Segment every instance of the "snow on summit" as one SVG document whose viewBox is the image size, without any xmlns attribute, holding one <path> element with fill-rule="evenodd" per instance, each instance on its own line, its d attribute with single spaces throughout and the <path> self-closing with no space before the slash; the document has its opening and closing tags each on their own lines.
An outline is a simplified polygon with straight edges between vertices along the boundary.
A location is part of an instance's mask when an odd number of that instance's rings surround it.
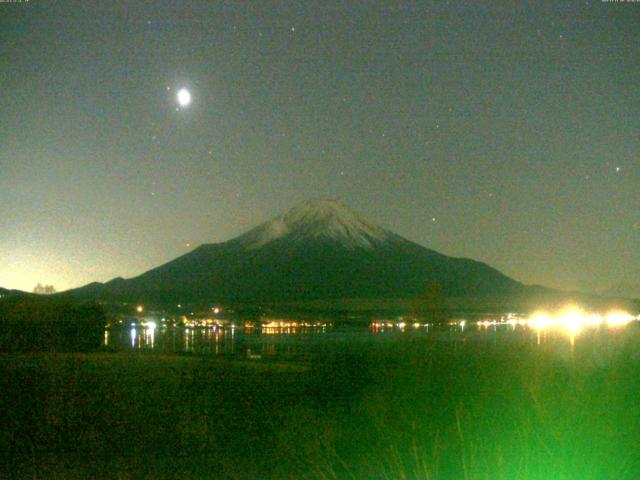
<svg viewBox="0 0 640 480">
<path fill-rule="evenodd" d="M 257 227 L 238 239 L 249 248 L 258 248 L 275 240 L 283 238 L 297 242 L 314 239 L 334 241 L 348 248 L 363 248 L 370 249 L 383 243 L 391 238 L 392 234 L 381 228 L 370 224 L 338 201 L 332 200 L 306 201 L 297 205 L 285 213 Z"/>
</svg>

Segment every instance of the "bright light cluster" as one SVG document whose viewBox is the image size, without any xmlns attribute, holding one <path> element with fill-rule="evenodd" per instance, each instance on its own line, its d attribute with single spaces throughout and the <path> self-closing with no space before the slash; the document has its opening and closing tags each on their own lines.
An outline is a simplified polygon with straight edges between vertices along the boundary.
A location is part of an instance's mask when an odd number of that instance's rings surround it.
<svg viewBox="0 0 640 480">
<path fill-rule="evenodd" d="M 226 326 L 228 322 L 224 320 L 209 318 L 191 318 L 190 320 L 187 316 L 182 316 L 180 320 L 184 326 L 191 328 L 203 327 L 206 328 L 217 328 Z"/>
<path fill-rule="evenodd" d="M 538 312 L 531 316 L 527 321 L 527 325 L 537 329 L 545 329 L 551 327 L 562 327 L 570 333 L 574 335 L 578 333 L 583 329 L 589 327 L 596 327 L 604 325 L 610 328 L 622 327 L 637 319 L 627 312 L 616 310 L 603 315 L 595 313 L 589 313 L 577 307 L 567 307 L 555 314 L 549 314 L 545 312 Z"/>
<path fill-rule="evenodd" d="M 326 327 L 326 323 L 320 322 L 313 322 L 315 323 L 307 322 L 301 322 L 284 320 L 272 320 L 261 324 L 262 329 L 282 329 L 302 327 L 308 328 L 311 327 Z"/>
<path fill-rule="evenodd" d="M 517 318 L 511 313 L 506 320 L 484 320 L 476 322 L 477 327 L 484 328 L 506 324 L 514 329 L 518 326 L 533 328 L 538 333 L 538 343 L 540 343 L 540 334 L 552 330 L 559 330 L 568 335 L 573 346 L 574 339 L 586 328 L 596 328 L 602 326 L 609 328 L 621 328 L 636 320 L 640 319 L 627 312 L 619 310 L 613 310 L 605 314 L 591 313 L 575 306 L 568 306 L 552 314 L 541 310 L 526 318 Z"/>
<path fill-rule="evenodd" d="M 385 328 L 391 329 L 396 328 L 403 332 L 410 325 L 416 330 L 422 327 L 428 328 L 430 324 L 426 323 L 421 323 L 413 319 L 414 321 L 408 324 L 403 317 L 399 317 L 394 321 L 377 320 L 370 323 L 369 326 L 372 330 L 376 332 L 385 330 Z M 456 325 L 458 324 L 453 322 L 449 325 Z"/>
</svg>

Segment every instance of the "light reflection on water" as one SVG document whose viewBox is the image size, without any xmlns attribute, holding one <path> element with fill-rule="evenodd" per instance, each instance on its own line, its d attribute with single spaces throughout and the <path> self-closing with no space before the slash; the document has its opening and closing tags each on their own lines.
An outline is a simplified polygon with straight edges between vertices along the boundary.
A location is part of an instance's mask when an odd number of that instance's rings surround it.
<svg viewBox="0 0 640 480">
<path fill-rule="evenodd" d="M 189 327 L 152 327 L 136 325 L 129 328 L 116 328 L 105 331 L 104 338 L 104 346 L 121 349 L 151 350 L 171 352 L 185 352 L 209 355 L 235 355 L 250 351 L 257 355 L 292 354 L 303 351 L 311 344 L 322 343 L 330 338 L 368 334 L 368 327 L 335 330 L 324 328 L 273 328 L 215 327 L 211 328 Z"/>
<path fill-rule="evenodd" d="M 585 342 L 598 338 L 608 341 L 608 334 L 615 332 L 625 335 L 627 329 L 637 329 L 638 321 L 628 322 L 621 327 L 592 322 L 589 329 L 572 321 L 553 326 L 550 319 L 541 317 L 531 320 L 475 321 L 459 320 L 440 325 L 397 322 L 373 322 L 369 325 L 333 327 L 329 325 L 285 327 L 235 326 L 191 327 L 156 326 L 154 322 L 128 328 L 115 328 L 104 332 L 104 342 L 106 346 L 118 349 L 152 350 L 164 352 L 186 352 L 201 355 L 223 355 L 257 359 L 273 357 L 300 358 L 328 347 L 345 345 L 357 348 L 385 344 L 398 344 L 400 349 L 404 343 L 417 341 L 432 342 L 444 348 L 454 348 L 458 342 L 528 342 L 534 345 L 556 344 L 567 353 L 573 353 L 576 343 Z"/>
</svg>

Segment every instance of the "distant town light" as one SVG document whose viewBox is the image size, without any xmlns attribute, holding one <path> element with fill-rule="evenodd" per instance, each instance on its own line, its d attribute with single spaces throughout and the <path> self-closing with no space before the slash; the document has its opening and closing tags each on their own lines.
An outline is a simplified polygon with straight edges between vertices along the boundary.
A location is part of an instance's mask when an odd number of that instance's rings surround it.
<svg viewBox="0 0 640 480">
<path fill-rule="evenodd" d="M 607 326 L 612 327 L 619 327 L 624 326 L 633 321 L 636 318 L 630 314 L 626 312 L 620 311 L 612 311 L 606 315 L 605 319 Z"/>
</svg>

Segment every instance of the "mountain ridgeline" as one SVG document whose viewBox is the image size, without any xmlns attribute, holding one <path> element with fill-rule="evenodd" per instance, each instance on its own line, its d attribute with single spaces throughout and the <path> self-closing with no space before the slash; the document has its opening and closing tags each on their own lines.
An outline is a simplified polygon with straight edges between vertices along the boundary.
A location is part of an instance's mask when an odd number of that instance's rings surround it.
<svg viewBox="0 0 640 480">
<path fill-rule="evenodd" d="M 32 294 L 18 290 L 11 290 L 3 288 L 0 287 L 0 299 L 5 298 L 16 296 L 29 296 Z"/>
<path fill-rule="evenodd" d="M 70 292 L 76 295 L 86 295 L 105 299 L 162 302 L 220 302 L 246 304 L 269 303 L 292 303 L 324 300 L 331 301 L 349 299 L 402 299 L 419 298 L 436 290 L 441 297 L 479 297 L 520 295 L 523 285 L 483 263 L 468 259 L 449 257 L 414 243 L 380 227 L 372 225 L 336 201 L 322 201 L 306 202 L 234 239 L 219 244 L 205 244 L 178 258 L 131 279 L 115 279 L 104 284 L 94 283 Z"/>
</svg>

